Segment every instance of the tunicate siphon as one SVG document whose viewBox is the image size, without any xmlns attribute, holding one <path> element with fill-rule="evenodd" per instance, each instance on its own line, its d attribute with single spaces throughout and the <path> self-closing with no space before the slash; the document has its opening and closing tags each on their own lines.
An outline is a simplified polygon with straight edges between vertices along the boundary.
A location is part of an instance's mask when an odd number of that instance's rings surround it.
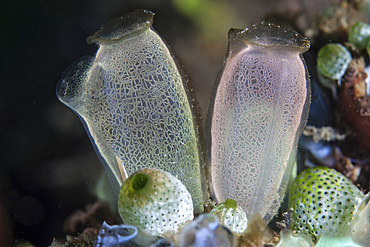
<svg viewBox="0 0 370 247">
<path fill-rule="evenodd" d="M 298 138 L 307 119 L 310 100 L 310 89 L 308 74 L 302 54 L 310 48 L 309 40 L 292 30 L 282 28 L 273 24 L 261 23 L 244 30 L 231 29 L 229 33 L 229 44 L 228 53 L 221 73 L 215 86 L 208 123 L 208 143 L 210 151 L 212 193 L 217 202 L 222 202 L 229 198 L 235 200 L 249 216 L 258 213 L 268 222 L 275 214 L 279 207 L 285 192 L 295 159 Z"/>
<path fill-rule="evenodd" d="M 205 181 L 202 181 L 202 157 L 200 145 L 198 139 L 198 131 L 186 81 L 180 72 L 179 66 L 164 41 L 152 27 L 154 13 L 146 10 L 138 10 L 127 14 L 108 23 L 93 35 L 87 38 L 88 43 L 96 43 L 99 47 L 95 57 L 86 57 L 76 63 L 74 67 L 64 75 L 57 88 L 57 97 L 80 117 L 95 148 L 102 161 L 116 196 L 123 181 L 132 173 L 143 168 L 158 168 L 166 171 L 178 178 L 183 182 L 191 194 L 195 212 L 202 212 L 205 193 Z"/>
</svg>

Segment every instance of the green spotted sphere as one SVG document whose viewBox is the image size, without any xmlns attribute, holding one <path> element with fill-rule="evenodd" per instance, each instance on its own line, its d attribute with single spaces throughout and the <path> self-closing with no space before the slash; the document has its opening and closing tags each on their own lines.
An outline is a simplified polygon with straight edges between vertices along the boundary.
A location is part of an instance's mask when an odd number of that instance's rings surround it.
<svg viewBox="0 0 370 247">
<path fill-rule="evenodd" d="M 303 171 L 295 180 L 290 190 L 289 197 L 289 207 L 293 209 L 292 216 L 292 222 L 290 225 L 290 229 L 296 232 L 305 232 L 311 235 L 315 240 L 324 235 L 334 237 L 344 236 L 349 234 L 350 225 L 355 213 L 364 197 L 361 191 L 348 179 L 340 173 L 332 169 L 325 167 L 315 167 Z"/>
<path fill-rule="evenodd" d="M 236 200 L 228 199 L 225 202 L 221 203 L 214 208 L 212 210 L 210 213 L 217 216 L 219 219 L 221 224 L 227 227 L 232 231 L 236 233 L 243 233 L 246 229 L 248 225 L 248 220 L 246 214 L 241 207 L 237 206 Z"/>
<path fill-rule="evenodd" d="M 349 32 L 348 41 L 355 45 L 360 51 L 364 50 L 366 47 L 370 37 L 370 25 L 366 23 L 360 22 L 358 22 L 354 25 L 353 25 Z"/>
<path fill-rule="evenodd" d="M 180 180 L 165 171 L 157 169 L 142 169 L 131 175 L 124 183 L 120 191 L 118 199 L 118 207 L 120 216 L 125 224 L 133 225 L 145 232 L 152 235 L 160 235 L 168 231 L 177 231 L 178 228 L 187 221 L 193 219 L 193 206 L 190 194 Z"/>
<path fill-rule="evenodd" d="M 318 53 L 317 60 L 317 69 L 320 74 L 330 79 L 335 80 L 339 80 L 344 74 L 346 70 L 349 63 L 352 59 L 351 55 L 347 48 L 342 45 L 338 43 L 329 43 L 321 48 Z"/>
</svg>

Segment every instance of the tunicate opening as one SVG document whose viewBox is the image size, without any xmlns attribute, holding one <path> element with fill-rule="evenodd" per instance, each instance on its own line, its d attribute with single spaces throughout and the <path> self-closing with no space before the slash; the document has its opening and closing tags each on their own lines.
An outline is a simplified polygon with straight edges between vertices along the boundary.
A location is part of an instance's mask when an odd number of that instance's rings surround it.
<svg viewBox="0 0 370 247">
<path fill-rule="evenodd" d="M 135 174 L 132 179 L 131 185 L 134 190 L 141 190 L 147 185 L 148 181 L 148 175 L 141 173 L 137 173 L 139 174 Z"/>
<path fill-rule="evenodd" d="M 89 44 L 95 43 L 102 44 L 111 44 L 116 43 L 131 36 L 136 35 L 148 29 L 153 24 L 154 13 L 148 10 L 139 9 L 126 14 L 124 16 L 116 18 L 107 23 L 101 27 L 101 29 L 94 34 L 88 37 L 85 41 Z"/>
<path fill-rule="evenodd" d="M 230 40 L 237 39 L 244 42 L 260 46 L 271 47 L 283 47 L 287 49 L 297 50 L 299 53 L 303 53 L 307 51 L 310 47 L 310 41 L 305 37 L 292 29 L 280 27 L 280 26 L 264 22 L 262 22 L 244 30 L 235 29 L 231 29 L 229 33 Z"/>
<path fill-rule="evenodd" d="M 86 56 L 77 61 L 72 64 L 66 69 L 57 85 L 56 89 L 56 93 L 59 100 L 65 104 L 75 109 L 76 109 L 81 100 L 87 78 L 88 76 L 88 72 L 93 64 L 94 58 L 90 56 Z"/>
</svg>

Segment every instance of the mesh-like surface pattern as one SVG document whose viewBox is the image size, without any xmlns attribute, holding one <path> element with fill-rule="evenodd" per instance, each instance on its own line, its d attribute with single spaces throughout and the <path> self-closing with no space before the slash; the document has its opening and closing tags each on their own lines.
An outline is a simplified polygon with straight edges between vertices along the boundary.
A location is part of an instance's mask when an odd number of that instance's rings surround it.
<svg viewBox="0 0 370 247">
<path fill-rule="evenodd" d="M 251 44 L 246 40 L 244 46 L 236 45 L 237 51 L 233 47 L 233 40 L 239 39 L 231 37 L 230 51 L 215 95 L 211 127 L 211 174 L 213 191 L 218 202 L 222 202 L 229 198 L 234 199 L 244 210 L 248 215 L 259 212 L 267 222 L 276 213 L 285 190 L 293 164 L 296 150 L 296 144 L 302 124 L 305 124 L 307 114 L 309 94 L 307 85 L 306 68 L 300 56 L 301 50 L 283 46 L 262 46 Z"/>
<path fill-rule="evenodd" d="M 59 85 L 58 94 L 59 99 L 78 114 L 83 121 L 94 145 L 114 175 L 109 178 L 118 180 L 117 191 L 122 183 L 120 178 L 118 166 L 122 165 L 128 175 L 143 168 L 158 168 L 166 171 L 179 178 L 191 193 L 196 212 L 202 212 L 203 194 L 201 182 L 200 158 L 198 142 L 198 133 L 195 121 L 182 78 L 175 62 L 168 48 L 154 29 L 150 28 L 114 43 L 101 43 L 95 59 L 87 58 L 82 59 L 64 78 Z"/>
</svg>

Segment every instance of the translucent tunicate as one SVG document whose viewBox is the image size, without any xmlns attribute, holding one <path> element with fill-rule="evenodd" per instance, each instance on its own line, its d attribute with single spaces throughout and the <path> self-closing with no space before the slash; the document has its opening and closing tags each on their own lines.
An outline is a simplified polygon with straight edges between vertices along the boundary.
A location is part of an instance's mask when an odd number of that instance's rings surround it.
<svg viewBox="0 0 370 247">
<path fill-rule="evenodd" d="M 347 236 L 343 237 L 337 237 L 323 236 L 316 242 L 315 247 L 366 247 L 366 245 L 360 245 L 353 242 L 351 238 Z"/>
<path fill-rule="evenodd" d="M 144 10 L 137 10 L 106 24 L 95 34 L 87 38 L 87 43 L 96 43 L 99 47 L 95 57 L 85 57 L 74 65 L 62 78 L 57 88 L 57 94 L 60 101 L 76 112 L 84 124 L 92 142 L 105 168 L 116 196 L 124 179 L 137 170 L 144 168 L 157 168 L 165 170 L 180 179 L 191 193 L 195 212 L 201 212 L 203 208 L 205 185 L 204 175 L 202 171 L 202 157 L 198 140 L 198 131 L 186 83 L 173 56 L 164 41 L 151 26 L 153 21 L 154 13 Z"/>
<path fill-rule="evenodd" d="M 275 214 L 280 205 L 286 189 L 295 159 L 298 138 L 307 119 L 310 100 L 310 87 L 306 67 L 301 54 L 309 49 L 309 40 L 292 30 L 270 24 L 262 23 L 245 30 L 231 29 L 229 33 L 229 45 L 228 54 L 220 76 L 214 90 L 209 120 L 208 143 L 210 150 L 212 193 L 217 202 L 222 202 L 229 198 L 234 199 L 244 210 L 248 215 L 260 213 L 265 221 L 269 221 Z"/>
<path fill-rule="evenodd" d="M 362 245 L 363 246 L 369 247 L 370 245 L 370 193 L 368 193 L 358 209 L 352 221 L 350 229 L 351 236 L 354 242 L 355 242 Z"/>
<path fill-rule="evenodd" d="M 300 247 L 311 247 L 312 245 L 312 240 L 310 236 L 305 234 L 301 234 L 293 235 L 291 231 L 287 229 L 285 229 L 280 232 L 280 240 L 276 247 L 285 247 L 289 246 Z"/>
</svg>

